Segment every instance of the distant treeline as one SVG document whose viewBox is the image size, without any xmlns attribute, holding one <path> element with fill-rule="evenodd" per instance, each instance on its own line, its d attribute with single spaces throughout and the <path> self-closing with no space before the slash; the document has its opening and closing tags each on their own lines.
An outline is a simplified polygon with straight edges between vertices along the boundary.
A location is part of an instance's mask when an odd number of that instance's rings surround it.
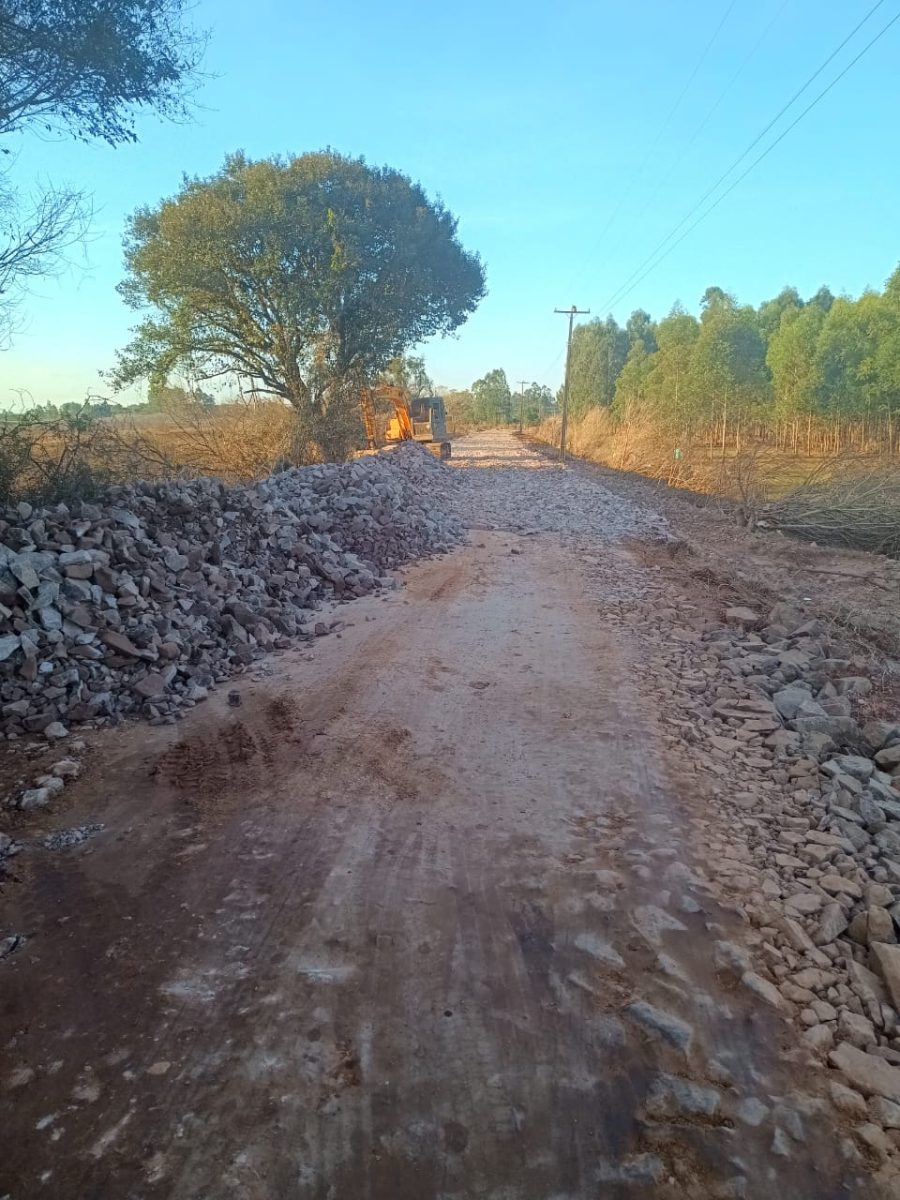
<svg viewBox="0 0 900 1200">
<path fill-rule="evenodd" d="M 900 442 L 896 423 L 900 414 L 900 268 L 896 269 L 882 292 L 866 291 L 857 299 L 835 297 L 826 286 L 805 301 L 792 286 L 756 307 L 742 305 L 719 287 L 709 287 L 702 298 L 699 320 L 677 304 L 665 318 L 656 322 L 644 310 L 636 310 L 622 328 L 611 316 L 579 325 L 574 332 L 570 376 L 570 411 L 577 417 L 596 407 L 609 409 L 614 417 L 645 420 L 667 427 L 684 439 L 700 436 L 729 447 L 753 438 L 800 452 L 876 449 L 895 453 Z"/>
<path fill-rule="evenodd" d="M 62 420 L 81 421 L 132 414 L 163 413 L 188 406 L 197 405 L 207 408 L 215 406 L 215 398 L 199 389 L 188 389 L 151 383 L 147 401 L 130 404 L 113 403 L 105 397 L 91 396 L 79 401 L 67 401 L 57 405 L 50 403 L 27 406 L 23 404 L 15 408 L 6 410 L 0 409 L 0 420 L 6 423 L 19 423 L 38 424 Z"/>
</svg>

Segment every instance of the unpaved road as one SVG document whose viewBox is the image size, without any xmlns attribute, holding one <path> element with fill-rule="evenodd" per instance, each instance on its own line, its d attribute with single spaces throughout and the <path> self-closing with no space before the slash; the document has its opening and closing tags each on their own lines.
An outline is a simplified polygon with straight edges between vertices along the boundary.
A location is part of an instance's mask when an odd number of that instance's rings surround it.
<svg viewBox="0 0 900 1200">
<path fill-rule="evenodd" d="M 0 1196 L 70 1200 L 269 1200 L 578 1200 L 582 1197 L 861 1197 L 870 1194 L 860 1172 L 840 1161 L 837 1128 L 820 1112 L 820 1081 L 795 1056 L 795 1036 L 772 1009 L 713 970 L 712 944 L 741 934 L 695 873 L 687 830 L 692 798 L 677 787 L 653 713 L 637 688 L 643 652 L 607 627 L 586 556 L 552 534 L 475 531 L 468 547 L 408 571 L 401 591 L 346 606 L 342 636 L 280 657 L 240 685 L 242 706 L 229 708 L 224 689 L 175 728 L 130 727 L 94 738 L 88 774 L 67 792 L 64 823 L 104 822 L 104 832 L 73 852 L 22 854 L 5 898 L 10 926 L 28 931 L 28 944 L 2 965 L 3 1107 Z M 522 521 L 551 530 L 557 473 L 549 471 L 545 513 Z M 596 551 L 627 576 L 629 551 L 607 540 Z M 469 443 L 470 462 L 496 450 Z"/>
</svg>

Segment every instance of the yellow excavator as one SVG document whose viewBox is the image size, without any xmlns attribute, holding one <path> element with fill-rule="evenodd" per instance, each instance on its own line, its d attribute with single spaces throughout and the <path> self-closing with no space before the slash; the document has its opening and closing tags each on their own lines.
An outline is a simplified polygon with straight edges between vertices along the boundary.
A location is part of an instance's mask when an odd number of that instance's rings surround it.
<svg viewBox="0 0 900 1200">
<path fill-rule="evenodd" d="M 386 384 L 379 384 L 362 390 L 360 401 L 369 451 L 378 449 L 376 422 L 376 400 L 388 400 L 393 404 L 394 414 L 388 421 L 385 438 L 388 445 L 410 440 L 417 441 L 442 460 L 451 458 L 451 444 L 447 436 L 445 406 L 439 396 L 413 397 L 402 387 Z"/>
</svg>

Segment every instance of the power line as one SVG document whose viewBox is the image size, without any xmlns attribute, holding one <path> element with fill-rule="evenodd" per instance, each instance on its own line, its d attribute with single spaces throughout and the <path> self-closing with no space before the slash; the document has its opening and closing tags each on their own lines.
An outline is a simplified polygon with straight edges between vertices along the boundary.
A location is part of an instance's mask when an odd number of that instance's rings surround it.
<svg viewBox="0 0 900 1200">
<path fill-rule="evenodd" d="M 624 291 L 616 295 L 614 303 L 622 300 L 650 274 L 755 168 L 819 102 L 885 34 L 900 18 L 900 10 L 891 19 L 789 125 L 782 132 L 676 240 Z"/>
<path fill-rule="evenodd" d="M 713 45 L 736 4 L 738 0 L 732 0 L 714 32 L 706 44 L 687 81 L 672 106 L 635 172 L 620 197 L 612 213 L 598 235 L 597 244 L 599 246 L 621 211 L 634 188 L 677 111 Z"/>
<path fill-rule="evenodd" d="M 877 0 L 873 6 L 834 50 L 782 107 L 761 131 L 729 166 L 624 282 L 601 307 L 605 309 L 623 298 L 629 292 L 624 290 L 643 269 L 678 232 L 743 161 L 787 111 L 846 46 L 863 26 L 886 0 Z"/>
<path fill-rule="evenodd" d="M 780 5 L 749 52 L 704 116 L 684 147 L 654 189 L 636 216 L 639 219 L 684 160 L 734 84 L 746 68 L 791 0 L 783 0 Z"/>
</svg>

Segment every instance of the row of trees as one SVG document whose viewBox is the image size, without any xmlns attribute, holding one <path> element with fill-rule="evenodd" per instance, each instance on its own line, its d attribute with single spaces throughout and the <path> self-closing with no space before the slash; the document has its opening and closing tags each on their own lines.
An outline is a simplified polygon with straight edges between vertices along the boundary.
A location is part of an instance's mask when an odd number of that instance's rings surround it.
<svg viewBox="0 0 900 1200">
<path fill-rule="evenodd" d="M 805 301 L 792 286 L 755 308 L 738 304 L 734 297 L 717 287 L 708 288 L 701 301 L 699 320 L 678 305 L 658 323 L 641 309 L 632 314 L 623 329 L 612 317 L 583 324 L 574 331 L 570 372 L 570 411 L 577 417 L 596 407 L 606 407 L 619 416 L 640 414 L 673 430 L 681 439 L 704 434 L 726 446 L 751 437 L 809 451 L 815 448 L 897 449 L 900 412 L 900 267 L 881 292 L 867 291 L 857 299 L 835 297 L 825 286 Z"/>
<path fill-rule="evenodd" d="M 514 392 L 504 370 L 498 368 L 490 371 L 473 383 L 469 389 L 457 390 L 441 389 L 453 428 L 461 429 L 516 423 L 535 424 L 554 411 L 556 406 L 550 389 L 535 382 L 521 386 Z"/>
</svg>

